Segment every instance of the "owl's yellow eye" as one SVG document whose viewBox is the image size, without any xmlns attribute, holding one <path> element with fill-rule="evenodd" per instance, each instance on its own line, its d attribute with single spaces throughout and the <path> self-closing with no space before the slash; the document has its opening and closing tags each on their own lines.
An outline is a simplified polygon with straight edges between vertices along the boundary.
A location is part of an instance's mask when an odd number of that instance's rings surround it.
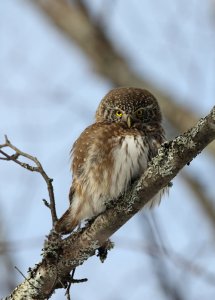
<svg viewBox="0 0 215 300">
<path fill-rule="evenodd" d="M 116 113 L 115 113 L 117 117 L 122 117 L 122 112 L 120 111 L 116 111 Z"/>
</svg>

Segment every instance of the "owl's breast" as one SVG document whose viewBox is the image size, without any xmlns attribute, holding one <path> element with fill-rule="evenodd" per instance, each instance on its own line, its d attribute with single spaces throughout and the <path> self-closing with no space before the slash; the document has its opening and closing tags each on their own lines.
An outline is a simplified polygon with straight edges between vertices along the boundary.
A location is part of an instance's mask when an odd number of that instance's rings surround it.
<svg viewBox="0 0 215 300">
<path fill-rule="evenodd" d="M 86 129 L 78 140 L 74 147 L 73 158 L 73 187 L 74 193 L 72 201 L 74 208 L 79 201 L 73 199 L 84 199 L 81 203 L 87 207 L 87 213 L 84 215 L 91 216 L 96 215 L 105 209 L 105 203 L 117 197 L 126 190 L 131 182 L 141 176 L 147 166 L 149 154 L 149 146 L 145 134 L 136 129 L 125 129 L 118 124 L 101 123 L 92 125 Z"/>
<path fill-rule="evenodd" d="M 135 135 L 126 135 L 123 139 L 118 146 L 116 146 L 112 153 L 113 157 L 113 166 L 111 180 L 110 190 L 111 198 L 119 197 L 119 194 L 125 191 L 130 183 L 141 175 L 147 167 L 148 157 L 148 153 L 149 149 L 145 140 L 141 135 L 133 136 Z"/>
</svg>

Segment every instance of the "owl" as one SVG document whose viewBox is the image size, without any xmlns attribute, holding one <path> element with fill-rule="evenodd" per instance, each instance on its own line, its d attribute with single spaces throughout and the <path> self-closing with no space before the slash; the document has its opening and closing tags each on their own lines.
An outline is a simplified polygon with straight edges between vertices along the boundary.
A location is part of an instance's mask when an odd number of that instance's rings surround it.
<svg viewBox="0 0 215 300">
<path fill-rule="evenodd" d="M 155 97 L 148 91 L 144 89 L 120 87 L 112 90 L 101 100 L 95 115 L 95 123 L 86 128 L 74 144 L 72 150 L 72 162 L 71 169 L 73 174 L 73 178 L 69 194 L 70 205 L 68 209 L 57 222 L 55 228 L 56 231 L 63 234 L 70 233 L 82 220 L 89 219 L 96 216 L 105 210 L 108 201 L 118 198 L 121 194 L 127 190 L 132 182 L 141 176 L 146 169 L 150 160 L 156 155 L 161 144 L 165 141 L 164 132 L 161 124 L 162 118 L 159 106 Z M 151 207 L 156 203 L 160 201 L 160 196 L 155 197 L 147 204 Z"/>
</svg>

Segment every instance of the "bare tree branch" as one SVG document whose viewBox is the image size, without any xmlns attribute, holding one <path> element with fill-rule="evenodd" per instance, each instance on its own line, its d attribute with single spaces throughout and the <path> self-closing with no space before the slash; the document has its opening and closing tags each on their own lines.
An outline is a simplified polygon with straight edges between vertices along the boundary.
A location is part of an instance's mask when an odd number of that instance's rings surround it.
<svg viewBox="0 0 215 300">
<path fill-rule="evenodd" d="M 49 299 L 56 288 L 67 288 L 71 278 L 70 273 L 74 268 L 80 265 L 91 256 L 95 254 L 96 249 L 103 245 L 109 237 L 128 221 L 137 212 L 154 196 L 172 180 L 183 167 L 191 162 L 193 158 L 201 152 L 209 143 L 215 139 L 215 106 L 207 117 L 200 120 L 193 128 L 169 142 L 164 143 L 159 150 L 158 154 L 151 162 L 148 168 L 141 178 L 123 195 L 118 199 L 113 201 L 106 211 L 93 220 L 84 228 L 72 234 L 67 238 L 63 240 L 53 232 L 49 235 L 43 250 L 43 259 L 32 269 L 30 269 L 27 279 L 17 287 L 7 299 Z"/>
<path fill-rule="evenodd" d="M 41 164 L 36 157 L 34 157 L 22 151 L 13 145 L 9 140 L 5 134 L 5 143 L 1 145 L 0 146 L 0 153 L 4 156 L 0 156 L 0 160 L 7 160 L 12 161 L 16 163 L 26 169 L 33 172 L 37 172 L 41 174 L 45 181 L 46 182 L 49 196 L 50 202 L 44 201 L 46 206 L 50 208 L 52 216 L 52 220 L 53 226 L 57 220 L 56 208 L 55 205 L 54 192 L 52 183 L 53 179 L 49 178 L 45 171 L 44 170 Z M 28 163 L 24 162 L 23 162 L 18 159 L 20 156 L 24 157 L 33 162 L 37 165 L 35 166 L 29 165 Z M 7 154 L 6 152 L 2 150 L 4 148 L 9 148 L 15 151 L 15 153 L 11 155 Z"/>
</svg>

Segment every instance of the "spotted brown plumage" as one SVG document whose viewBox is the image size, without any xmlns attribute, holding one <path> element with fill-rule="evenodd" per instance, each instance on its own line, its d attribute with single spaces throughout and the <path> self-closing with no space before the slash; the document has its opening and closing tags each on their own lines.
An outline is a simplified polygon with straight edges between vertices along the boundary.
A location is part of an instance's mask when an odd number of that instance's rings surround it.
<svg viewBox="0 0 215 300">
<path fill-rule="evenodd" d="M 107 202 L 120 196 L 129 186 L 131 182 L 141 176 L 144 171 L 147 167 L 150 160 L 156 155 L 161 143 L 165 141 L 164 135 L 164 131 L 161 124 L 161 114 L 159 106 L 154 96 L 146 90 L 137 88 L 116 88 L 109 92 L 101 101 L 96 112 L 96 119 L 95 123 L 86 128 L 74 144 L 72 150 L 72 167 L 73 179 L 69 194 L 70 204 L 69 208 L 56 224 L 55 228 L 57 232 L 68 233 L 72 231 L 82 220 L 91 218 L 104 211 Z M 148 205 L 152 206 L 160 200 L 160 196 L 153 198 Z"/>
</svg>

